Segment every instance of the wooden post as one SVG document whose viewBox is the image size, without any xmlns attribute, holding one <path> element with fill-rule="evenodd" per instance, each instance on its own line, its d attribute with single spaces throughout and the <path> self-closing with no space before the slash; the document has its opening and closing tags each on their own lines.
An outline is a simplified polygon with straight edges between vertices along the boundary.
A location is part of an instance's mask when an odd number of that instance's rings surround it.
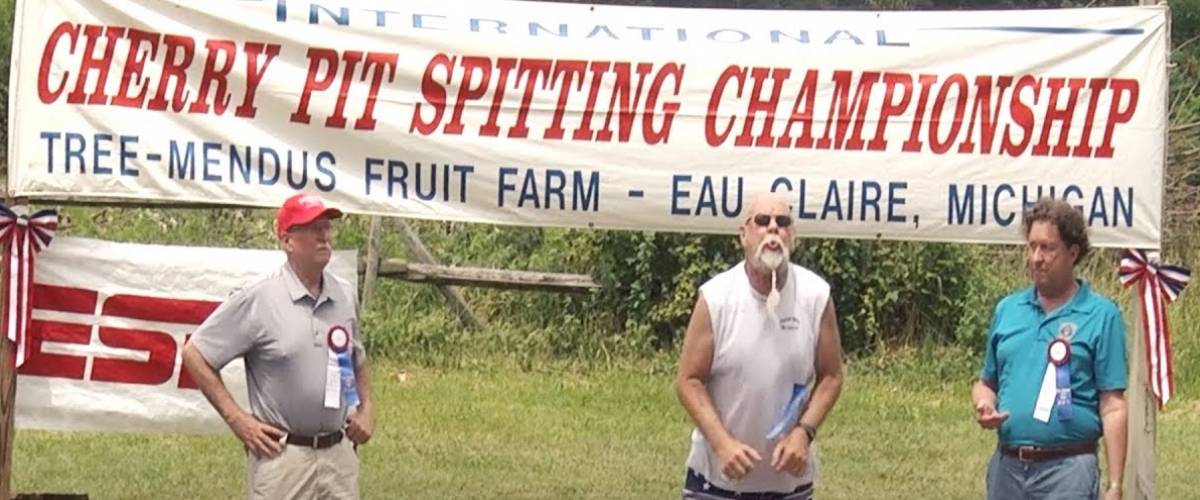
<svg viewBox="0 0 1200 500">
<path fill-rule="evenodd" d="M 1129 381 L 1127 390 L 1128 424 L 1126 463 L 1124 478 L 1124 498 L 1128 500 L 1150 500 L 1155 498 L 1156 438 L 1156 400 L 1149 383 L 1147 364 L 1144 325 L 1141 319 L 1141 298 L 1136 286 L 1132 290 L 1135 295 L 1133 302 L 1132 317 L 1135 326 L 1128 331 L 1133 332 L 1132 350 L 1129 355 L 1130 363 Z"/>
<path fill-rule="evenodd" d="M 11 490 L 12 456 L 14 448 L 15 432 L 15 402 L 16 386 L 15 359 L 16 353 L 15 344 L 8 339 L 5 327 L 0 327 L 0 500 L 7 500 L 13 496 Z M 6 197 L 5 204 L 18 214 L 26 213 L 25 200 Z"/>
<path fill-rule="evenodd" d="M 1147 348 L 1143 322 L 1141 318 L 1142 300 L 1137 286 L 1132 289 L 1134 296 L 1131 321 L 1136 325 L 1131 330 L 1134 337 L 1126 395 L 1128 412 L 1126 461 L 1124 479 L 1124 498 L 1128 500 L 1149 500 L 1155 498 L 1156 482 L 1156 434 L 1157 402 L 1150 387 L 1147 363 Z M 1150 6 L 1159 4 L 1161 0 L 1137 0 L 1141 6 Z M 1166 20 L 1166 38 L 1168 47 L 1171 39 L 1169 14 Z M 1162 132 L 1164 146 L 1169 138 L 1169 131 L 1165 128 Z M 1163 147 L 1163 164 L 1166 165 L 1169 147 Z M 1163 181 L 1160 196 L 1165 199 L 1166 183 Z M 1164 111 L 1164 123 L 1169 123 L 1169 112 Z"/>
<path fill-rule="evenodd" d="M 361 310 L 366 310 L 373 297 L 377 279 L 379 266 L 379 250 L 381 235 L 381 216 L 371 216 L 370 220 L 368 240 L 367 253 L 363 290 L 359 305 Z"/>
<path fill-rule="evenodd" d="M 476 330 L 484 330 L 484 325 L 473 313 L 465 299 L 455 287 L 447 285 L 437 285 L 438 289 L 462 323 L 468 328 Z M 406 244 L 415 259 L 422 263 L 429 264 L 437 264 L 436 260 L 421 240 L 415 230 L 411 228 L 404 219 L 396 218 L 396 225 Z"/>
<path fill-rule="evenodd" d="M 456 267 L 433 264 L 413 263 L 398 259 L 385 259 L 380 262 L 377 275 L 409 281 L 442 285 L 459 285 L 514 290 L 529 290 L 574 293 L 586 293 L 601 287 L 590 275 L 579 274 L 536 272 L 470 267 Z"/>
<path fill-rule="evenodd" d="M 16 378 L 13 362 L 15 355 L 14 344 L 0 332 L 0 500 L 6 500 L 11 498 L 11 480 L 13 445 L 15 436 L 14 428 Z"/>
</svg>

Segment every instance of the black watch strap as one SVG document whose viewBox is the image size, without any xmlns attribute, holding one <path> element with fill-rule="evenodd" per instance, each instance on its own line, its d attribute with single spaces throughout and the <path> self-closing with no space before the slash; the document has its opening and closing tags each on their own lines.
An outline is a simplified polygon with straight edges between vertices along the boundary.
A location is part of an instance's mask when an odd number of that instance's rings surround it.
<svg viewBox="0 0 1200 500">
<path fill-rule="evenodd" d="M 809 441 L 812 442 L 814 441 L 817 435 L 817 428 L 809 424 L 800 421 L 799 426 L 804 429 Z"/>
</svg>

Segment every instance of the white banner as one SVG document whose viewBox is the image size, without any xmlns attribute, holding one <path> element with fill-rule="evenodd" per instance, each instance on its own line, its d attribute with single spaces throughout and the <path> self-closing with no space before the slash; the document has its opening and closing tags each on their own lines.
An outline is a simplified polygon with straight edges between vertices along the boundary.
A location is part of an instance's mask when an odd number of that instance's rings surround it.
<svg viewBox="0 0 1200 500">
<path fill-rule="evenodd" d="M 35 343 L 27 362 L 17 370 L 16 427 L 37 429 L 191 433 L 223 432 L 228 429 L 181 367 L 181 352 L 186 338 L 230 293 L 281 267 L 285 255 L 278 251 L 129 244 L 60 236 L 38 256 L 30 340 Z M 244 409 L 248 409 L 244 368 L 239 359 L 221 371 L 224 381 Z M 331 264 L 332 273 L 357 284 L 356 251 L 337 251 Z"/>
<path fill-rule="evenodd" d="M 504 1 L 391 0 L 18 0 L 10 99 L 10 194 L 35 198 L 275 206 L 295 189 L 319 192 L 350 212 L 508 224 L 719 232 L 734 231 L 752 191 L 789 191 L 800 235 L 973 242 L 1017 242 L 1021 208 L 1041 196 L 1063 197 L 1084 212 L 1099 246 L 1160 246 L 1166 118 L 1168 28 L 1166 6 L 989 12 L 818 12 L 627 7 Z"/>
</svg>

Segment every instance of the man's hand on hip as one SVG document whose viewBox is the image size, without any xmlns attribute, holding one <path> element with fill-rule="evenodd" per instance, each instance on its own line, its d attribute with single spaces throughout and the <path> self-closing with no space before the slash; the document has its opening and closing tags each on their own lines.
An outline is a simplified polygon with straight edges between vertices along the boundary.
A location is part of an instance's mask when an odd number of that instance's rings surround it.
<svg viewBox="0 0 1200 500">
<path fill-rule="evenodd" d="M 796 476 L 803 474 L 808 464 L 808 453 L 810 444 L 807 433 L 798 425 L 792 432 L 788 433 L 786 437 L 777 443 L 774 449 L 771 466 L 777 471 L 789 473 Z"/>
<path fill-rule="evenodd" d="M 355 412 L 348 417 L 347 421 L 346 434 L 349 439 L 356 444 L 361 445 L 367 443 L 370 439 L 373 433 L 373 410 L 368 406 L 360 406 Z"/>
<path fill-rule="evenodd" d="M 231 429 L 255 456 L 261 458 L 275 458 L 283 452 L 284 446 L 281 442 L 286 435 L 285 431 L 271 425 L 262 422 L 250 414 L 243 412 L 228 422 Z"/>
</svg>

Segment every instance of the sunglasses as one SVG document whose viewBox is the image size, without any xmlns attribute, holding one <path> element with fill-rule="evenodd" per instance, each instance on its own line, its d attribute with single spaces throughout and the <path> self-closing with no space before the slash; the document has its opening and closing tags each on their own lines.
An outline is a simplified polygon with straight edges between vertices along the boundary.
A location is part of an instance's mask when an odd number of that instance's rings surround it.
<svg viewBox="0 0 1200 500">
<path fill-rule="evenodd" d="M 752 217 L 752 219 L 757 226 L 764 227 L 769 226 L 773 218 L 777 226 L 783 228 L 788 227 L 792 224 L 793 220 L 790 215 L 777 215 L 759 214 Z"/>
</svg>

